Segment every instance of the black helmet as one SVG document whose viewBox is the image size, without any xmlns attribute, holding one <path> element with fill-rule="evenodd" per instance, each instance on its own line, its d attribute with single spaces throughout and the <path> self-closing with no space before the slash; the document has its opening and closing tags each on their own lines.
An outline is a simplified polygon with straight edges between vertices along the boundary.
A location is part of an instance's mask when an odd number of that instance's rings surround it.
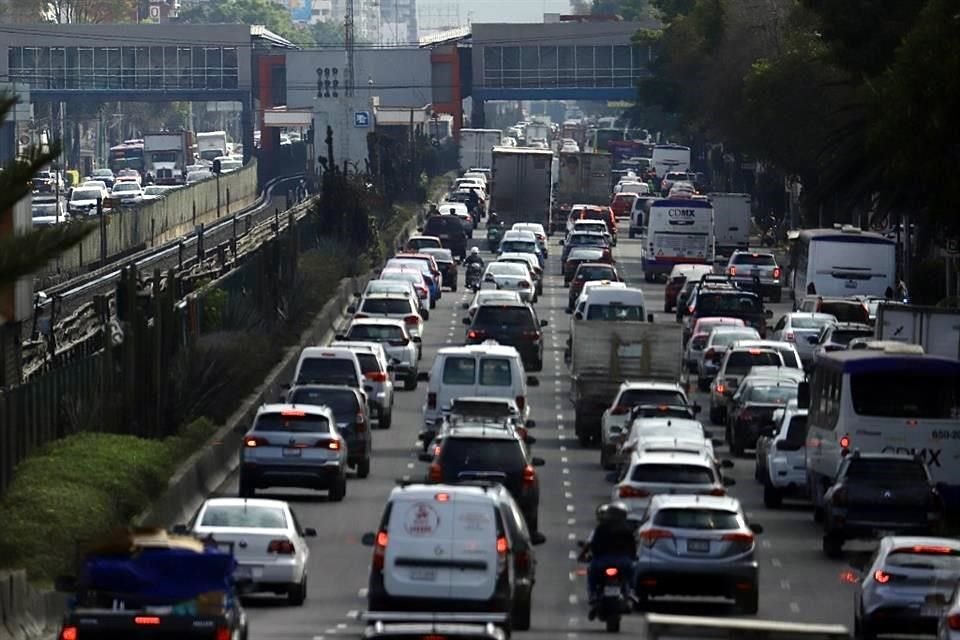
<svg viewBox="0 0 960 640">
<path fill-rule="evenodd" d="M 600 505 L 597 509 L 596 514 L 598 522 L 606 522 L 623 521 L 627 519 L 628 513 L 628 509 L 625 503 L 619 501 Z"/>
</svg>

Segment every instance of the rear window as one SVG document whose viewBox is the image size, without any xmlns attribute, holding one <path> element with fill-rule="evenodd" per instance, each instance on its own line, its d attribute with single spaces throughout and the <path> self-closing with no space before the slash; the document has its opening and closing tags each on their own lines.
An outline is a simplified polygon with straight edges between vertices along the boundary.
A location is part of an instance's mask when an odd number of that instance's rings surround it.
<svg viewBox="0 0 960 640">
<path fill-rule="evenodd" d="M 592 280 L 616 279 L 616 272 L 611 267 L 591 266 L 588 267 L 580 267 L 577 272 L 577 278 L 590 281 Z"/>
<path fill-rule="evenodd" d="M 423 228 L 426 235 L 451 234 L 455 234 L 459 235 L 464 233 L 462 221 L 458 217 L 452 216 L 446 217 L 440 216 L 436 216 L 429 219 Z"/>
<path fill-rule="evenodd" d="M 848 345 L 853 338 L 864 337 L 873 337 L 873 332 L 868 330 L 837 329 L 833 331 L 830 337 L 830 342 L 840 345 Z"/>
<path fill-rule="evenodd" d="M 511 362 L 505 358 L 482 358 L 480 362 L 480 377 L 479 384 L 489 386 L 512 386 Z"/>
<path fill-rule="evenodd" d="M 256 420 L 254 430 L 258 432 L 281 432 L 304 433 L 329 433 L 329 422 L 324 416 L 308 415 L 285 415 L 277 413 L 259 415 Z"/>
<path fill-rule="evenodd" d="M 776 266 L 776 262 L 773 256 L 769 254 L 738 254 L 733 257 L 733 264 L 738 265 L 744 264 L 748 265 L 765 266 Z"/>
<path fill-rule="evenodd" d="M 814 318 L 808 317 L 796 316 L 792 318 L 790 323 L 793 328 L 798 329 L 819 329 L 833 322 L 833 320 L 826 318 Z"/>
<path fill-rule="evenodd" d="M 405 340 L 404 332 L 400 327 L 387 325 L 355 325 L 351 327 L 348 337 L 350 340 L 363 341 L 396 341 Z"/>
<path fill-rule="evenodd" d="M 569 244 L 574 246 L 579 245 L 605 245 L 606 241 L 605 237 L 599 234 L 575 234 L 571 236 Z"/>
<path fill-rule="evenodd" d="M 484 306 L 478 308 L 474 322 L 474 326 L 506 325 L 522 330 L 534 328 L 534 323 L 532 314 L 530 310 L 524 307 L 512 306 L 507 307 L 491 306 Z"/>
<path fill-rule="evenodd" d="M 886 559 L 885 566 L 892 568 L 924 569 L 932 571 L 936 570 L 960 573 L 960 551 L 947 546 L 931 545 L 926 547 L 922 545 L 916 545 L 910 547 L 892 550 Z"/>
<path fill-rule="evenodd" d="M 476 378 L 476 363 L 474 358 L 470 357 L 446 357 L 444 364 L 442 378 L 443 384 L 464 385 L 474 385 Z"/>
<path fill-rule="evenodd" d="M 785 438 L 786 443 L 798 449 L 805 444 L 807 433 L 807 416 L 794 416 L 790 421 Z"/>
<path fill-rule="evenodd" d="M 279 529 L 286 528 L 287 520 L 283 509 L 272 507 L 245 505 L 210 505 L 205 510 L 199 526 L 208 527 L 233 527 Z"/>
<path fill-rule="evenodd" d="M 726 366 L 726 374 L 743 374 L 747 372 L 754 366 L 782 366 L 782 360 L 778 352 L 772 351 L 751 350 L 749 351 L 734 351 L 730 353 Z"/>
<path fill-rule="evenodd" d="M 682 394 L 677 391 L 648 389 L 631 389 L 623 392 L 617 404 L 624 406 L 649 405 L 685 405 L 686 401 Z"/>
<path fill-rule="evenodd" d="M 440 463 L 444 470 L 459 473 L 474 471 L 514 470 L 525 467 L 526 462 L 519 441 L 511 440 L 472 438 L 447 438 L 441 446 Z"/>
<path fill-rule="evenodd" d="M 510 240 L 502 242 L 501 249 L 504 252 L 511 252 L 532 253 L 536 251 L 537 247 L 536 242 Z"/>
<path fill-rule="evenodd" d="M 679 484 L 712 484 L 715 479 L 711 469 L 697 465 L 673 464 L 639 464 L 634 467 L 630 477 L 631 482 L 646 483 Z"/>
<path fill-rule="evenodd" d="M 762 302 L 757 296 L 740 293 L 702 293 L 697 299 L 697 311 L 703 315 L 723 315 L 727 313 L 737 313 L 758 314 L 763 312 Z"/>
<path fill-rule="evenodd" d="M 301 388 L 293 390 L 289 397 L 290 404 L 325 405 L 331 409 L 337 422 L 353 417 L 359 408 L 357 398 L 354 392 L 346 390 Z"/>
<path fill-rule="evenodd" d="M 371 353 L 358 353 L 357 356 L 362 372 L 365 373 L 379 372 L 383 371 L 379 361 L 375 355 Z"/>
<path fill-rule="evenodd" d="M 929 481 L 922 463 L 909 460 L 880 459 L 861 458 L 859 459 L 851 459 L 847 470 L 846 477 L 853 480 L 877 480 L 881 479 L 885 482 L 924 483 Z"/>
<path fill-rule="evenodd" d="M 780 386 L 753 386 L 749 392 L 748 400 L 753 402 L 786 404 L 788 401 L 797 397 L 798 387 L 789 385 L 784 385 Z"/>
<path fill-rule="evenodd" d="M 711 345 L 723 346 L 727 346 L 735 342 L 745 340 L 760 339 L 759 333 L 753 329 L 744 329 L 736 331 L 714 331 L 712 335 Z"/>
<path fill-rule="evenodd" d="M 409 300 L 394 298 L 370 298 L 363 301 L 361 312 L 379 314 L 406 314 L 411 312 L 411 305 Z"/>
<path fill-rule="evenodd" d="M 654 524 L 665 527 L 702 530 L 728 530 L 740 528 L 740 521 L 737 512 L 714 509 L 671 509 L 659 509 L 654 518 Z"/>
<path fill-rule="evenodd" d="M 510 406 L 503 402 L 490 402 L 478 400 L 454 400 L 452 406 L 452 412 L 458 414 L 473 417 L 499 418 L 503 417 L 507 417 L 511 415 Z"/>
<path fill-rule="evenodd" d="M 346 358 L 308 358 L 302 361 L 297 382 L 301 384 L 345 384 L 351 386 L 357 386 L 356 371 L 354 361 Z"/>
<path fill-rule="evenodd" d="M 589 304 L 586 319 L 591 320 L 626 321 L 644 321 L 643 308 L 635 305 L 621 305 L 617 304 L 605 305 Z"/>
<path fill-rule="evenodd" d="M 869 320 L 869 312 L 862 304 L 839 301 L 826 301 L 819 304 L 818 308 L 818 312 L 825 313 L 832 315 L 836 318 L 838 322 L 854 322 L 867 323 Z"/>
</svg>

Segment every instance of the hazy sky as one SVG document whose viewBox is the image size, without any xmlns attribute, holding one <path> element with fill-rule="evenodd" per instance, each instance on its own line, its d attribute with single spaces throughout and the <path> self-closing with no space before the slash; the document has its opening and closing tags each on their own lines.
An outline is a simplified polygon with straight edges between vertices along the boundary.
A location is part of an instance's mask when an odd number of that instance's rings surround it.
<svg viewBox="0 0 960 640">
<path fill-rule="evenodd" d="M 474 22 L 541 22 L 543 13 L 568 13 L 570 5 L 569 0 L 416 0 L 421 21 L 433 23 L 440 17 L 446 19 L 448 15 L 456 16 L 458 10 L 461 23 L 466 24 L 468 18 Z"/>
</svg>

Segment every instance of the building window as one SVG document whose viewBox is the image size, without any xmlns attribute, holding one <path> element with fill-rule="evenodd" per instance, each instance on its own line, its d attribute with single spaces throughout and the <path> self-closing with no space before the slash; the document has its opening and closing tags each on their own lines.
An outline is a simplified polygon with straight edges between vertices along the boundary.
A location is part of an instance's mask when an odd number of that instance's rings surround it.
<svg viewBox="0 0 960 640">
<path fill-rule="evenodd" d="M 576 68 L 574 51 L 574 47 L 570 46 L 560 46 L 558 49 L 558 83 L 560 87 L 572 87 L 576 86 Z"/>
<path fill-rule="evenodd" d="M 558 85 L 557 75 L 558 63 L 558 56 L 557 47 L 553 46 L 541 46 L 540 51 L 539 80 L 539 85 L 544 88 L 552 88 Z"/>
</svg>

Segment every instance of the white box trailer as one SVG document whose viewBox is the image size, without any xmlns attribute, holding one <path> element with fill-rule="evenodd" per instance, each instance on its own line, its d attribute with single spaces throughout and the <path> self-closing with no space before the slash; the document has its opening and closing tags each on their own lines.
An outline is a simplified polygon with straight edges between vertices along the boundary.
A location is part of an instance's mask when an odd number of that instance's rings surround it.
<svg viewBox="0 0 960 640">
<path fill-rule="evenodd" d="M 503 135 L 502 131 L 495 129 L 460 129 L 460 149 L 459 154 L 461 171 L 465 172 L 472 168 L 480 168 L 489 169 L 493 167 L 492 149 L 501 144 Z"/>
<path fill-rule="evenodd" d="M 926 354 L 960 359 L 960 310 L 955 309 L 903 304 L 894 302 L 883 302 L 878 306 L 875 327 L 875 338 L 879 340 L 893 341 L 920 345 Z"/>
<path fill-rule="evenodd" d="M 751 195 L 743 193 L 709 193 L 708 197 L 714 208 L 714 219 L 716 246 L 718 255 L 730 256 L 734 250 L 745 250 L 749 248 L 751 225 Z"/>
</svg>

